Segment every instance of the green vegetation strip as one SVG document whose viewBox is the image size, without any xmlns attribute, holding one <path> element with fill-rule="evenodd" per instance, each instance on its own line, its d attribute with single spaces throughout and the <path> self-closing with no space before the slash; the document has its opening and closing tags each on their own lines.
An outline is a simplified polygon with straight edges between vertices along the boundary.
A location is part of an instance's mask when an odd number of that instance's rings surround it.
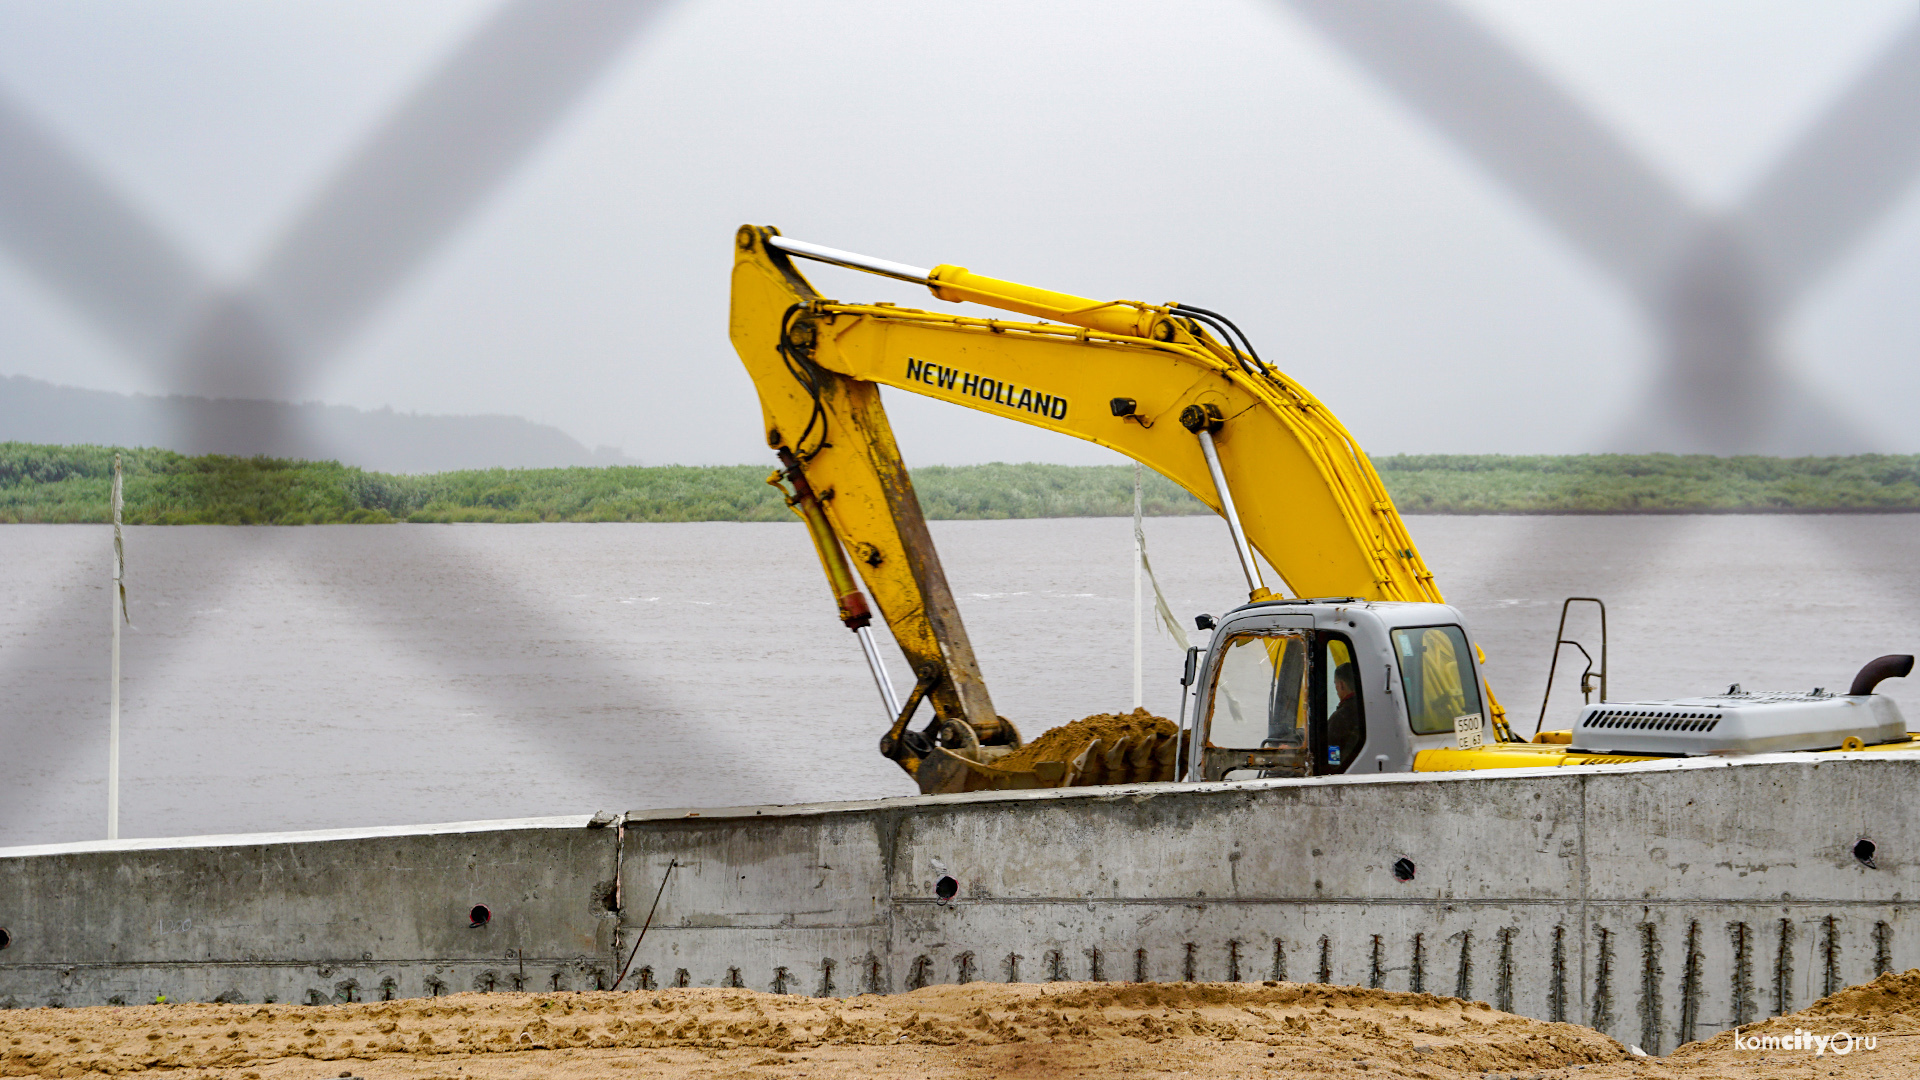
<svg viewBox="0 0 1920 1080">
<path fill-rule="evenodd" d="M 182 455 L 155 449 L 123 449 L 126 522 L 137 524 L 276 524 L 594 521 L 774 521 L 791 519 L 761 466 L 668 466 L 463 471 L 421 475 L 387 475 L 325 462 Z M 1401 511 L 1414 514 L 1920 511 L 1920 455 L 1782 459 L 1659 455 L 1508 456 L 1412 455 L 1376 459 L 1375 464 Z M 1129 466 L 988 465 L 961 467 L 927 466 L 912 471 L 923 507 L 930 519 L 987 519 L 1125 515 L 1131 512 L 1132 471 Z M 0 443 L 0 524 L 107 521 L 113 448 Z M 1151 472 L 1144 490 L 1145 512 L 1155 516 L 1206 513 L 1197 500 Z"/>
</svg>

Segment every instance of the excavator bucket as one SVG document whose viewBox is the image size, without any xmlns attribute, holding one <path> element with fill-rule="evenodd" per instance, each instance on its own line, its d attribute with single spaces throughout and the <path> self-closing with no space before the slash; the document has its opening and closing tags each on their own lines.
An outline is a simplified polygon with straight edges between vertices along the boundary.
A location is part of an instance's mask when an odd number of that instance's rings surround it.
<svg viewBox="0 0 1920 1080">
<path fill-rule="evenodd" d="M 985 747 L 951 750 L 937 747 L 921 764 L 917 777 L 923 792 L 932 793 L 1073 787 L 1175 781 L 1180 735 L 1171 722 L 1136 709 L 1132 714 L 1102 714 L 1048 731 L 1032 743 L 1019 748 Z"/>
</svg>

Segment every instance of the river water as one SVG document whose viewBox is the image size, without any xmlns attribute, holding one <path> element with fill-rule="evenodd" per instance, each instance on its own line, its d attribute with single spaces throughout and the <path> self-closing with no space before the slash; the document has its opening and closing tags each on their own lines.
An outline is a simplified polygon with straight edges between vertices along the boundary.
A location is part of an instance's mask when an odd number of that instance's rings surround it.
<svg viewBox="0 0 1920 1080">
<path fill-rule="evenodd" d="M 689 523 L 260 528 L 146 527 L 126 531 L 129 616 L 124 638 L 122 836 L 154 836 L 415 823 L 678 806 L 807 801 L 911 794 L 912 783 L 874 749 L 885 720 L 852 635 L 841 628 L 802 527 L 793 524 Z M 1772 516 L 1413 517 L 1408 524 L 1442 587 L 1489 655 L 1490 679 L 1525 733 L 1538 711 L 1561 598 L 1592 594 L 1608 601 L 1614 699 L 1750 689 L 1844 688 L 1862 662 L 1886 652 L 1920 652 L 1920 515 Z M 110 541 L 104 526 L 0 527 L 0 846 L 104 836 Z M 932 529 L 998 708 L 1031 735 L 1068 719 L 1132 705 L 1131 523 L 1123 518 L 933 523 Z M 1222 522 L 1196 517 L 1148 520 L 1149 555 L 1180 618 L 1229 609 L 1244 592 Z M 1181 647 L 1150 626 L 1145 643 L 1146 706 L 1168 716 L 1177 708 Z M 1566 726 L 1579 693 L 1563 672 L 1547 722 Z M 1883 688 L 1920 722 L 1920 677 Z M 1593 647 L 1592 617 L 1569 626 Z M 912 682 L 892 650 L 896 682 Z"/>
</svg>

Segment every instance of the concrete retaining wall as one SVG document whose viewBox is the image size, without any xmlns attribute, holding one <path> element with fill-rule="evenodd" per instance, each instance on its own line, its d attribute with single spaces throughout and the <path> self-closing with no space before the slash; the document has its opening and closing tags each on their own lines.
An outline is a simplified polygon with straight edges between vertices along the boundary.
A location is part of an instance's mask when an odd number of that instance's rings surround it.
<svg viewBox="0 0 1920 1080">
<path fill-rule="evenodd" d="M 0 952 L 0 1005 L 146 1003 L 163 993 L 169 1000 L 298 1001 L 364 1000 L 492 988 L 589 987 L 604 981 L 618 915 L 609 909 L 618 848 L 617 829 L 588 829 L 586 817 L 433 829 L 219 838 L 128 845 L 84 844 L 0 852 L 0 923 L 10 940 Z M 487 908 L 485 925 L 471 926 L 474 905 Z"/>
<path fill-rule="evenodd" d="M 348 1000 L 468 990 L 608 987 L 633 951 L 627 987 L 736 985 L 791 993 L 846 994 L 969 980 L 1293 979 L 1459 994 L 1532 1016 L 1586 1023 L 1655 1053 L 1920 961 L 1919 754 L 1804 755 L 1620 767 L 968 795 L 815 806 L 633 813 L 611 828 L 575 818 L 409 830 L 0 851 L 0 1003 L 73 1005 L 153 999 Z M 1873 843 L 1873 867 L 1855 856 L 1861 838 Z M 487 925 L 470 926 L 473 904 L 489 907 Z M 657 893 L 652 926 L 633 949 Z"/>
</svg>

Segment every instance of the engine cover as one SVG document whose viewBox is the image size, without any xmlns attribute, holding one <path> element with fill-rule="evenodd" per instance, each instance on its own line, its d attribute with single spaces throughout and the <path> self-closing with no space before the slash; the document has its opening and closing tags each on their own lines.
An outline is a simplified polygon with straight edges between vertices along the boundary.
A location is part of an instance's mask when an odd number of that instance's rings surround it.
<svg viewBox="0 0 1920 1080">
<path fill-rule="evenodd" d="M 1648 702 L 1608 702 L 1584 706 L 1572 733 L 1571 749 L 1631 754 L 1700 755 L 1837 749 L 1850 737 L 1868 746 L 1906 739 L 1906 725 L 1896 703 L 1880 695 L 1839 696 L 1823 693 L 1732 692 L 1727 694 Z"/>
</svg>

